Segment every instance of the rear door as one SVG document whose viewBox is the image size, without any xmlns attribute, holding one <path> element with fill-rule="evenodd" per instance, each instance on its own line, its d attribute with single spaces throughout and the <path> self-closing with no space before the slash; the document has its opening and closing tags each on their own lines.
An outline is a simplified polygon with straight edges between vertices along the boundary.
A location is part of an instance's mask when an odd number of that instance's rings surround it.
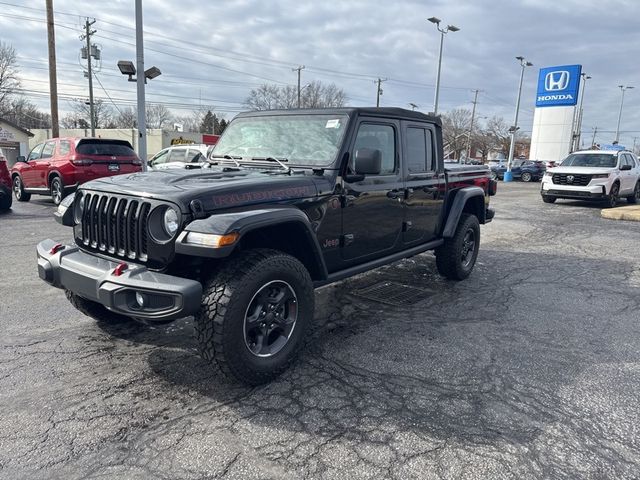
<svg viewBox="0 0 640 480">
<path fill-rule="evenodd" d="M 357 128 L 357 133 L 350 149 L 350 165 L 349 170 L 353 172 L 353 160 L 358 149 L 363 148 L 380 150 L 382 154 L 382 169 L 379 175 L 367 175 L 363 180 L 350 183 L 346 180 L 342 201 L 342 227 L 343 235 L 340 242 L 343 261 L 355 260 L 360 262 L 390 254 L 400 248 L 403 219 L 404 201 L 404 186 L 399 164 L 400 139 L 400 121 L 360 118 Z"/>
<path fill-rule="evenodd" d="M 54 155 L 56 148 L 56 141 L 45 142 L 40 159 L 35 162 L 35 182 L 34 186 L 38 188 L 48 188 L 48 174 L 51 168 L 52 163 L 54 160 Z"/>
<path fill-rule="evenodd" d="M 403 224 L 403 242 L 406 247 L 429 241 L 436 237 L 443 205 L 444 189 L 444 172 L 439 172 L 435 153 L 436 137 L 434 127 L 424 124 L 402 121 L 404 148 L 403 172 L 405 187 L 405 218 Z"/>
</svg>

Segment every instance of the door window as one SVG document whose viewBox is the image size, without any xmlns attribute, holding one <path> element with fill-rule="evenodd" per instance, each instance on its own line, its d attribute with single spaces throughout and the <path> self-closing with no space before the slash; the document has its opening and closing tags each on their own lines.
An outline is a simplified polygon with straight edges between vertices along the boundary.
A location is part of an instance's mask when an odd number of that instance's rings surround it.
<svg viewBox="0 0 640 480">
<path fill-rule="evenodd" d="M 371 124 L 366 124 L 362 123 L 359 128 L 354 147 L 354 154 L 359 149 L 363 148 L 380 150 L 382 154 L 382 161 L 381 174 L 389 174 L 395 171 L 396 146 L 395 137 L 395 130 L 391 125 Z M 352 158 L 356 157 L 353 154 Z"/>
<path fill-rule="evenodd" d="M 432 153 L 432 142 L 431 131 L 423 128 L 411 127 L 407 129 L 407 162 L 409 174 L 414 174 L 428 172 L 433 170 Z"/>
<path fill-rule="evenodd" d="M 202 153 L 199 150 L 195 149 L 190 149 L 188 150 L 187 159 L 187 163 L 196 163 L 202 161 L 204 161 L 204 157 Z"/>
<path fill-rule="evenodd" d="M 167 162 L 169 154 L 169 150 L 165 150 L 161 151 L 157 154 L 151 159 L 150 164 L 155 165 L 163 164 Z"/>
<path fill-rule="evenodd" d="M 186 149 L 184 148 L 180 148 L 178 149 L 174 149 L 170 151 L 169 158 L 168 162 L 185 162 Z"/>
<path fill-rule="evenodd" d="M 47 159 L 52 157 L 55 149 L 55 142 L 47 142 L 42 150 L 41 159 Z"/>
<path fill-rule="evenodd" d="M 70 143 L 71 142 L 62 140 L 59 144 L 58 151 L 58 155 L 62 156 L 66 156 L 70 151 Z"/>
<path fill-rule="evenodd" d="M 44 144 L 40 144 L 33 148 L 29 155 L 27 159 L 28 161 L 40 159 L 42 151 Z"/>
</svg>

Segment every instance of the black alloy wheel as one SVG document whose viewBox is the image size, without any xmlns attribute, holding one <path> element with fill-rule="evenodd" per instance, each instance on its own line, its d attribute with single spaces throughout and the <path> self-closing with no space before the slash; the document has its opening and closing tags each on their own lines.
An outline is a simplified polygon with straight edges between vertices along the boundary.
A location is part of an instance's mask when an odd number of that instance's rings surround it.
<svg viewBox="0 0 640 480">
<path fill-rule="evenodd" d="M 471 263 L 475 260 L 475 252 L 476 248 L 475 231 L 472 227 L 469 227 L 465 233 L 462 243 L 461 254 L 461 261 L 463 268 L 467 269 Z"/>
<path fill-rule="evenodd" d="M 297 296 L 291 285 L 284 281 L 274 280 L 266 284 L 255 293 L 245 313 L 244 325 L 243 329 L 245 344 L 251 353 L 259 357 L 270 357 L 278 353 L 288 342 L 296 325 L 298 314 Z"/>
</svg>

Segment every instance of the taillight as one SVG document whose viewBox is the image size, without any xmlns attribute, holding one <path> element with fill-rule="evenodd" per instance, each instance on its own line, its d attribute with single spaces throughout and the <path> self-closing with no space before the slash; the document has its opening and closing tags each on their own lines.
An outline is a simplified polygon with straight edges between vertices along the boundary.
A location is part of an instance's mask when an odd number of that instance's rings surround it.
<svg viewBox="0 0 640 480">
<path fill-rule="evenodd" d="M 136 159 L 132 161 L 132 164 L 135 165 L 140 166 L 142 165 L 142 161 L 140 159 Z"/>
<path fill-rule="evenodd" d="M 73 165 L 80 166 L 85 166 L 90 165 L 94 162 L 90 159 L 86 159 L 78 158 L 74 156 L 70 160 Z"/>
</svg>

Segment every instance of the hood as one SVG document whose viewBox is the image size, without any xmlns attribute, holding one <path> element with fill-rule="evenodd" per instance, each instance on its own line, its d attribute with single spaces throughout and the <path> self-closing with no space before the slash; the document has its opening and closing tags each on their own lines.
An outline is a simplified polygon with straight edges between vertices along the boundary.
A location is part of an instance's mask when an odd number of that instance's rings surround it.
<svg viewBox="0 0 640 480">
<path fill-rule="evenodd" d="M 328 180 L 304 174 L 276 174 L 260 172 L 247 169 L 223 169 L 219 167 L 191 170 L 173 169 L 143 172 L 102 178 L 85 183 L 81 186 L 81 190 L 91 190 L 168 201 L 179 205 L 183 212 L 188 212 L 190 201 L 200 200 L 205 211 L 256 204 L 270 203 L 318 196 L 319 191 L 317 185 L 324 184 L 321 190 L 327 190 Z"/>
<path fill-rule="evenodd" d="M 615 170 L 615 167 L 608 168 L 598 167 L 567 167 L 557 166 L 559 167 L 548 168 L 546 173 L 555 174 L 555 173 L 562 174 L 584 174 L 588 175 L 601 174 L 608 174 Z"/>
</svg>

